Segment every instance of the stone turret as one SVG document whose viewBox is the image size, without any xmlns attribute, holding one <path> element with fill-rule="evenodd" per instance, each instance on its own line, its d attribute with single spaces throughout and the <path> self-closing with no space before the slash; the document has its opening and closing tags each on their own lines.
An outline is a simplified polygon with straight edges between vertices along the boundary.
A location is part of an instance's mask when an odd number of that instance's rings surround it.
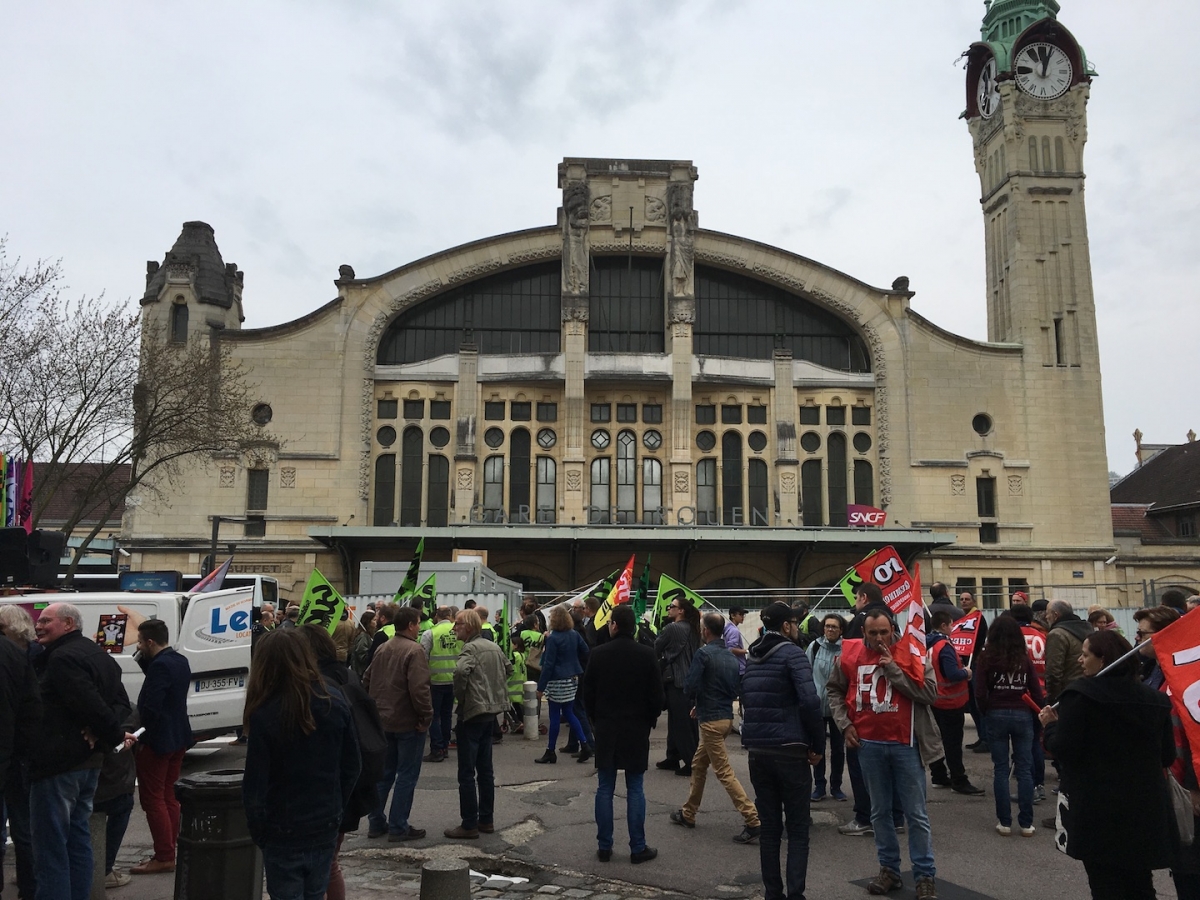
<svg viewBox="0 0 1200 900">
<path fill-rule="evenodd" d="M 180 235 L 161 263 L 147 262 L 146 290 L 141 300 L 143 311 L 143 333 L 160 334 L 168 341 L 180 343 L 195 335 L 207 333 L 211 329 L 240 329 L 244 317 L 242 304 L 243 274 L 234 263 L 224 263 L 211 226 L 202 221 L 185 222 Z"/>
</svg>

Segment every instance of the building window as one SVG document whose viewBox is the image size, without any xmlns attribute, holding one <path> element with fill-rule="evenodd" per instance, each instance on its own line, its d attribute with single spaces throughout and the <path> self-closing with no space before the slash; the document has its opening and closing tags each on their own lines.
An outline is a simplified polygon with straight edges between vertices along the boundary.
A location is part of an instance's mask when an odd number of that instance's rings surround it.
<svg viewBox="0 0 1200 900">
<path fill-rule="evenodd" d="M 491 456 L 486 459 L 484 465 L 483 513 L 485 523 L 499 523 L 504 521 L 503 498 L 503 488 L 504 456 Z"/>
<path fill-rule="evenodd" d="M 767 464 L 761 460 L 753 459 L 749 461 L 748 475 L 749 509 L 748 523 L 752 526 L 770 526 L 768 473 Z"/>
<path fill-rule="evenodd" d="M 444 527 L 448 525 L 449 463 L 446 457 L 439 455 L 430 455 L 428 459 L 428 478 L 427 523 L 428 527 Z"/>
<path fill-rule="evenodd" d="M 382 419 L 393 420 L 397 418 L 398 412 L 398 400 L 394 399 L 379 399 L 377 402 L 377 418 Z"/>
<path fill-rule="evenodd" d="M 422 487 L 423 478 L 422 465 L 424 456 L 423 451 L 423 435 L 420 429 L 414 426 L 405 429 L 402 438 L 401 480 L 400 501 L 400 525 L 404 527 L 419 527 L 421 523 Z"/>
<path fill-rule="evenodd" d="M 848 521 L 847 503 L 848 499 L 847 482 L 847 449 L 845 435 L 838 431 L 829 435 L 827 441 L 829 524 L 834 527 L 847 527 Z M 831 407 L 826 410 L 831 413 L 835 408 Z M 844 407 L 838 407 L 842 411 L 844 419 Z"/>
<path fill-rule="evenodd" d="M 820 406 L 803 406 L 799 408 L 800 418 L 800 425 L 816 426 L 820 424 Z"/>
<path fill-rule="evenodd" d="M 975 432 L 981 436 L 985 436 L 991 432 L 993 428 L 993 421 L 988 415 L 981 413 L 974 416 L 972 420 L 972 427 Z"/>
<path fill-rule="evenodd" d="M 1177 517 L 1177 536 L 1183 538 L 1195 537 L 1197 535 L 1196 522 L 1196 517 L 1193 513 L 1189 515 L 1181 515 Z"/>
<path fill-rule="evenodd" d="M 548 428 L 543 428 L 538 431 L 537 438 L 537 443 L 542 449 L 547 450 L 555 446 L 557 440 L 555 430 Z"/>
<path fill-rule="evenodd" d="M 433 420 L 451 420 L 451 405 L 450 401 L 442 400 L 430 400 L 430 418 Z"/>
<path fill-rule="evenodd" d="M 523 428 L 517 428 L 510 434 L 509 499 L 509 522 L 528 523 L 530 519 L 530 482 L 531 460 L 531 441 L 529 431 Z"/>
<path fill-rule="evenodd" d="M 636 435 L 631 430 L 624 430 L 619 433 L 617 441 L 617 524 L 637 524 L 637 465 L 636 452 L 637 442 Z"/>
<path fill-rule="evenodd" d="M 536 416 L 538 422 L 549 423 L 557 422 L 557 403 L 553 402 L 539 402 L 536 406 Z"/>
<path fill-rule="evenodd" d="M 384 447 L 391 447 L 395 442 L 397 438 L 397 433 L 395 428 L 389 425 L 386 425 L 379 428 L 377 432 L 377 439 L 380 445 Z"/>
<path fill-rule="evenodd" d="M 556 461 L 550 457 L 537 457 L 536 520 L 537 524 L 553 524 L 556 520 Z"/>
<path fill-rule="evenodd" d="M 981 607 L 985 609 L 1000 609 L 1008 607 L 1004 593 L 1004 584 L 1002 578 L 982 578 Z"/>
<path fill-rule="evenodd" d="M 440 449 L 446 447 L 450 440 L 450 434 L 447 428 L 440 426 L 432 428 L 429 435 L 430 443 L 436 448 Z"/>
<path fill-rule="evenodd" d="M 801 470 L 802 496 L 802 519 L 804 527 L 818 527 L 824 524 L 822 496 L 822 462 L 818 459 L 804 461 Z"/>
<path fill-rule="evenodd" d="M 764 432 L 755 430 L 749 435 L 747 441 L 751 449 L 756 452 L 761 452 L 767 447 L 767 437 Z"/>
<path fill-rule="evenodd" d="M 605 450 L 609 445 L 611 440 L 609 432 L 603 429 L 597 429 L 592 433 L 591 440 L 592 446 L 598 450 Z"/>
<path fill-rule="evenodd" d="M 980 518 L 996 518 L 995 478 L 987 477 L 980 477 L 976 479 L 977 489 L 977 513 Z"/>
<path fill-rule="evenodd" d="M 375 497 L 373 523 L 374 527 L 385 527 L 393 525 L 395 520 L 396 458 L 395 454 L 383 454 L 376 458 L 375 469 Z"/>
<path fill-rule="evenodd" d="M 619 403 L 617 406 L 617 423 L 637 423 L 637 404 L 627 404 Z"/>
<path fill-rule="evenodd" d="M 696 475 L 697 506 L 696 521 L 697 525 L 718 525 L 717 510 L 717 468 L 715 459 L 704 459 L 697 464 Z"/>
<path fill-rule="evenodd" d="M 643 446 L 650 451 L 657 451 L 662 445 L 663 441 L 661 433 L 657 430 L 653 429 L 647 429 L 643 435 Z"/>
<path fill-rule="evenodd" d="M 505 401 L 487 401 L 484 405 L 484 419 L 488 421 L 503 421 L 505 418 Z"/>
<path fill-rule="evenodd" d="M 846 406 L 828 406 L 826 409 L 826 424 L 832 426 L 844 426 L 846 423 Z"/>
<path fill-rule="evenodd" d="M 854 435 L 853 441 L 853 445 L 856 451 L 860 453 L 867 453 L 871 448 L 873 443 L 870 435 L 864 432 L 860 432 Z"/>
<path fill-rule="evenodd" d="M 659 460 L 651 458 L 645 458 L 642 465 L 643 489 L 643 513 L 642 520 L 644 524 L 659 525 L 664 524 L 664 518 L 662 506 L 662 465 Z"/>
<path fill-rule="evenodd" d="M 187 343 L 189 314 L 187 304 L 176 304 L 171 307 L 170 326 L 170 342 L 180 344 Z"/>
<path fill-rule="evenodd" d="M 592 403 L 590 410 L 591 423 L 607 423 L 611 421 L 611 404 L 606 404 Z"/>
<path fill-rule="evenodd" d="M 502 429 L 496 427 L 492 427 L 487 429 L 484 435 L 484 441 L 487 446 L 492 449 L 497 449 L 504 443 L 504 433 Z"/>
<path fill-rule="evenodd" d="M 510 418 L 514 421 L 530 421 L 532 412 L 531 406 L 531 402 L 525 402 L 513 401 L 510 405 Z"/>
<path fill-rule="evenodd" d="M 998 543 L 998 523 L 990 522 L 980 524 L 979 533 L 979 542 L 982 544 L 991 544 Z"/>
<path fill-rule="evenodd" d="M 855 504 L 874 506 L 873 483 L 873 465 L 868 461 L 859 459 L 854 461 L 854 488 Z"/>
<path fill-rule="evenodd" d="M 871 426 L 871 408 L 863 406 L 856 406 L 851 409 L 852 419 L 852 424 L 856 426 Z"/>
<path fill-rule="evenodd" d="M 662 417 L 662 404 L 643 404 L 642 409 L 642 421 L 646 424 L 661 424 L 663 420 Z"/>
<path fill-rule="evenodd" d="M 403 415 L 405 419 L 419 420 L 424 418 L 424 400 L 419 399 L 415 400 L 403 400 Z"/>
<path fill-rule="evenodd" d="M 611 497 L 610 493 L 611 475 L 610 469 L 611 465 L 610 459 L 606 457 L 601 457 L 593 460 L 591 464 L 591 503 L 588 520 L 589 524 L 610 524 L 610 507 Z"/>
<path fill-rule="evenodd" d="M 716 409 L 715 405 L 697 405 L 695 408 L 695 420 L 697 425 L 708 425 L 716 423 Z"/>
<path fill-rule="evenodd" d="M 803 433 L 800 442 L 802 449 L 809 453 L 815 453 L 821 448 L 821 436 L 816 432 L 810 432 Z"/>
<path fill-rule="evenodd" d="M 767 407 L 764 405 L 751 405 L 747 407 L 747 422 L 750 424 L 767 424 Z"/>
<path fill-rule="evenodd" d="M 696 444 L 699 449 L 705 452 L 711 451 L 716 446 L 716 438 L 714 433 L 706 430 L 698 433 L 696 437 Z"/>
<path fill-rule="evenodd" d="M 243 533 L 245 537 L 265 537 L 265 517 L 261 515 L 248 515 L 244 524 Z"/>
<path fill-rule="evenodd" d="M 622 257 L 593 257 L 589 291 L 588 351 L 596 352 L 663 353 L 665 348 L 665 334 L 663 268 L 663 258 L 634 258 Z"/>
<path fill-rule="evenodd" d="M 733 431 L 726 431 L 722 437 L 722 522 L 727 525 L 740 525 L 745 523 L 742 495 L 742 439 L 740 433 Z"/>
<path fill-rule="evenodd" d="M 741 405 L 722 405 L 721 410 L 721 418 L 722 424 L 741 424 L 742 420 L 742 409 Z"/>
<path fill-rule="evenodd" d="M 247 473 L 248 477 L 247 498 L 246 508 L 248 512 L 254 511 L 261 512 L 267 510 L 268 496 L 268 490 L 270 474 L 268 469 L 249 469 Z"/>
</svg>

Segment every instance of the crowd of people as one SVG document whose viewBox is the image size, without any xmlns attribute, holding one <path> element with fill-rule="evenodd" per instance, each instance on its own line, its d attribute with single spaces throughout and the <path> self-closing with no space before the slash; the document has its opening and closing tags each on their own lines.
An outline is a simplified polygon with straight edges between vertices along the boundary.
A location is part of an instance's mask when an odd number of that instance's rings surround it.
<svg viewBox="0 0 1200 900">
<path fill-rule="evenodd" d="M 901 888 L 901 835 L 905 835 L 918 899 L 936 899 L 936 864 L 926 785 L 976 797 L 986 793 L 967 778 L 964 749 L 991 753 L 997 836 L 1036 834 L 1035 805 L 1046 800 L 1046 761 L 1057 771 L 1056 814 L 1040 823 L 1055 830 L 1060 849 L 1084 864 L 1093 897 L 1154 897 L 1151 871 L 1169 867 L 1180 899 L 1200 898 L 1200 848 L 1180 842 L 1166 771 L 1200 805 L 1188 737 L 1172 705 L 1150 638 L 1187 611 L 1162 605 L 1137 611 L 1136 655 L 1107 610 L 1092 609 L 1085 620 L 1062 600 L 1031 602 L 1022 591 L 988 624 L 965 591 L 954 605 L 944 584 L 931 585 L 924 677 L 914 679 L 893 656 L 900 630 L 877 585 L 865 583 L 849 617 L 776 602 L 762 608 L 760 635 L 749 644 L 740 630 L 747 610 L 702 614 L 685 596 L 673 600 L 658 632 L 621 604 L 598 626 L 599 601 L 523 606 L 514 629 L 482 608 L 439 607 L 430 617 L 415 607 L 383 602 L 329 629 L 264 609 L 256 634 L 241 737 L 247 745 L 243 793 L 249 833 L 261 850 L 270 897 L 345 899 L 338 857 L 344 838 L 366 819 L 369 839 L 422 840 L 428 832 L 410 820 L 422 766 L 457 758 L 459 821 L 442 832 L 450 840 L 474 841 L 497 827 L 493 744 L 525 726 L 522 687 L 528 678 L 549 710 L 540 765 L 558 765 L 561 756 L 595 766 L 596 859 L 607 863 L 614 854 L 614 797 L 618 772 L 624 772 L 629 860 L 640 865 L 659 855 L 647 842 L 644 778 L 650 767 L 650 734 L 665 711 L 667 748 L 655 767 L 689 779 L 669 822 L 695 830 L 710 768 L 744 823 L 732 842 L 758 845 L 765 900 L 803 900 L 806 887 L 812 803 L 853 801 L 842 835 L 873 837 L 879 870 L 866 889 L 879 896 Z M 181 818 L 173 787 L 192 737 L 185 708 L 192 674 L 159 620 L 134 620 L 145 682 L 131 704 L 114 659 L 80 631 L 81 613 L 69 603 L 52 603 L 33 621 L 19 605 L 0 607 L 0 773 L 22 900 L 81 900 L 91 892 L 92 864 L 88 819 L 93 810 L 107 812 L 106 885 L 118 888 L 134 875 L 173 871 Z M 113 867 L 133 807 L 134 779 L 153 841 L 153 854 L 126 873 Z M 747 752 L 751 792 L 741 785 L 725 744 L 737 734 Z M 963 747 L 966 716 L 975 720 L 979 742 Z M 1009 784 L 1016 779 L 1015 824 Z"/>
</svg>

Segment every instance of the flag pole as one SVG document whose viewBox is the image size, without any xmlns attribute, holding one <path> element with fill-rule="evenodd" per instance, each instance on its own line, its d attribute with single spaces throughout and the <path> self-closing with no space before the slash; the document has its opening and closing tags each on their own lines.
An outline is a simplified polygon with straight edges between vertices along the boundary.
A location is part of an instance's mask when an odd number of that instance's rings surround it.
<svg viewBox="0 0 1200 900">
<path fill-rule="evenodd" d="M 1116 660 L 1103 668 L 1092 677 L 1099 677 L 1108 673 L 1120 666 L 1124 662 L 1136 655 L 1142 650 L 1143 644 L 1135 644 L 1130 651 L 1124 654 Z M 1058 709 L 1059 700 L 1047 707 L 1053 709 Z"/>
</svg>

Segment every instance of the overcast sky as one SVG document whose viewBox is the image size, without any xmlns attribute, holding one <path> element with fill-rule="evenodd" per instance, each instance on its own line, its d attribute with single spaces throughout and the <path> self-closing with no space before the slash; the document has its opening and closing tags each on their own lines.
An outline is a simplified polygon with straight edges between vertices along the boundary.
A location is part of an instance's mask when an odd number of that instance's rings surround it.
<svg viewBox="0 0 1200 900">
<path fill-rule="evenodd" d="M 187 219 L 210 222 L 225 260 L 244 270 L 247 328 L 293 320 L 334 297 L 338 265 L 348 263 L 364 278 L 463 242 L 556 221 L 556 164 L 565 156 L 692 159 L 701 173 L 695 197 L 701 226 L 780 246 L 882 287 L 909 275 L 916 310 L 951 332 L 986 339 L 983 227 L 964 105 L 964 74 L 957 57 L 978 35 L 984 7 L 978 0 L 719 2 L 412 2 L 408 0 L 152 3 L 6 3 L 0 13 L 0 232 L 24 261 L 61 257 L 71 293 L 138 299 L 144 290 L 145 260 L 161 260 Z M 1134 465 L 1132 431 L 1140 427 L 1147 442 L 1178 443 L 1200 423 L 1195 377 L 1181 372 L 1200 332 L 1197 150 L 1200 119 L 1189 62 L 1200 21 L 1196 0 L 1062 0 L 1061 20 L 1079 39 L 1099 73 L 1090 103 L 1086 194 L 1101 345 L 1109 467 L 1126 474 Z"/>
</svg>

